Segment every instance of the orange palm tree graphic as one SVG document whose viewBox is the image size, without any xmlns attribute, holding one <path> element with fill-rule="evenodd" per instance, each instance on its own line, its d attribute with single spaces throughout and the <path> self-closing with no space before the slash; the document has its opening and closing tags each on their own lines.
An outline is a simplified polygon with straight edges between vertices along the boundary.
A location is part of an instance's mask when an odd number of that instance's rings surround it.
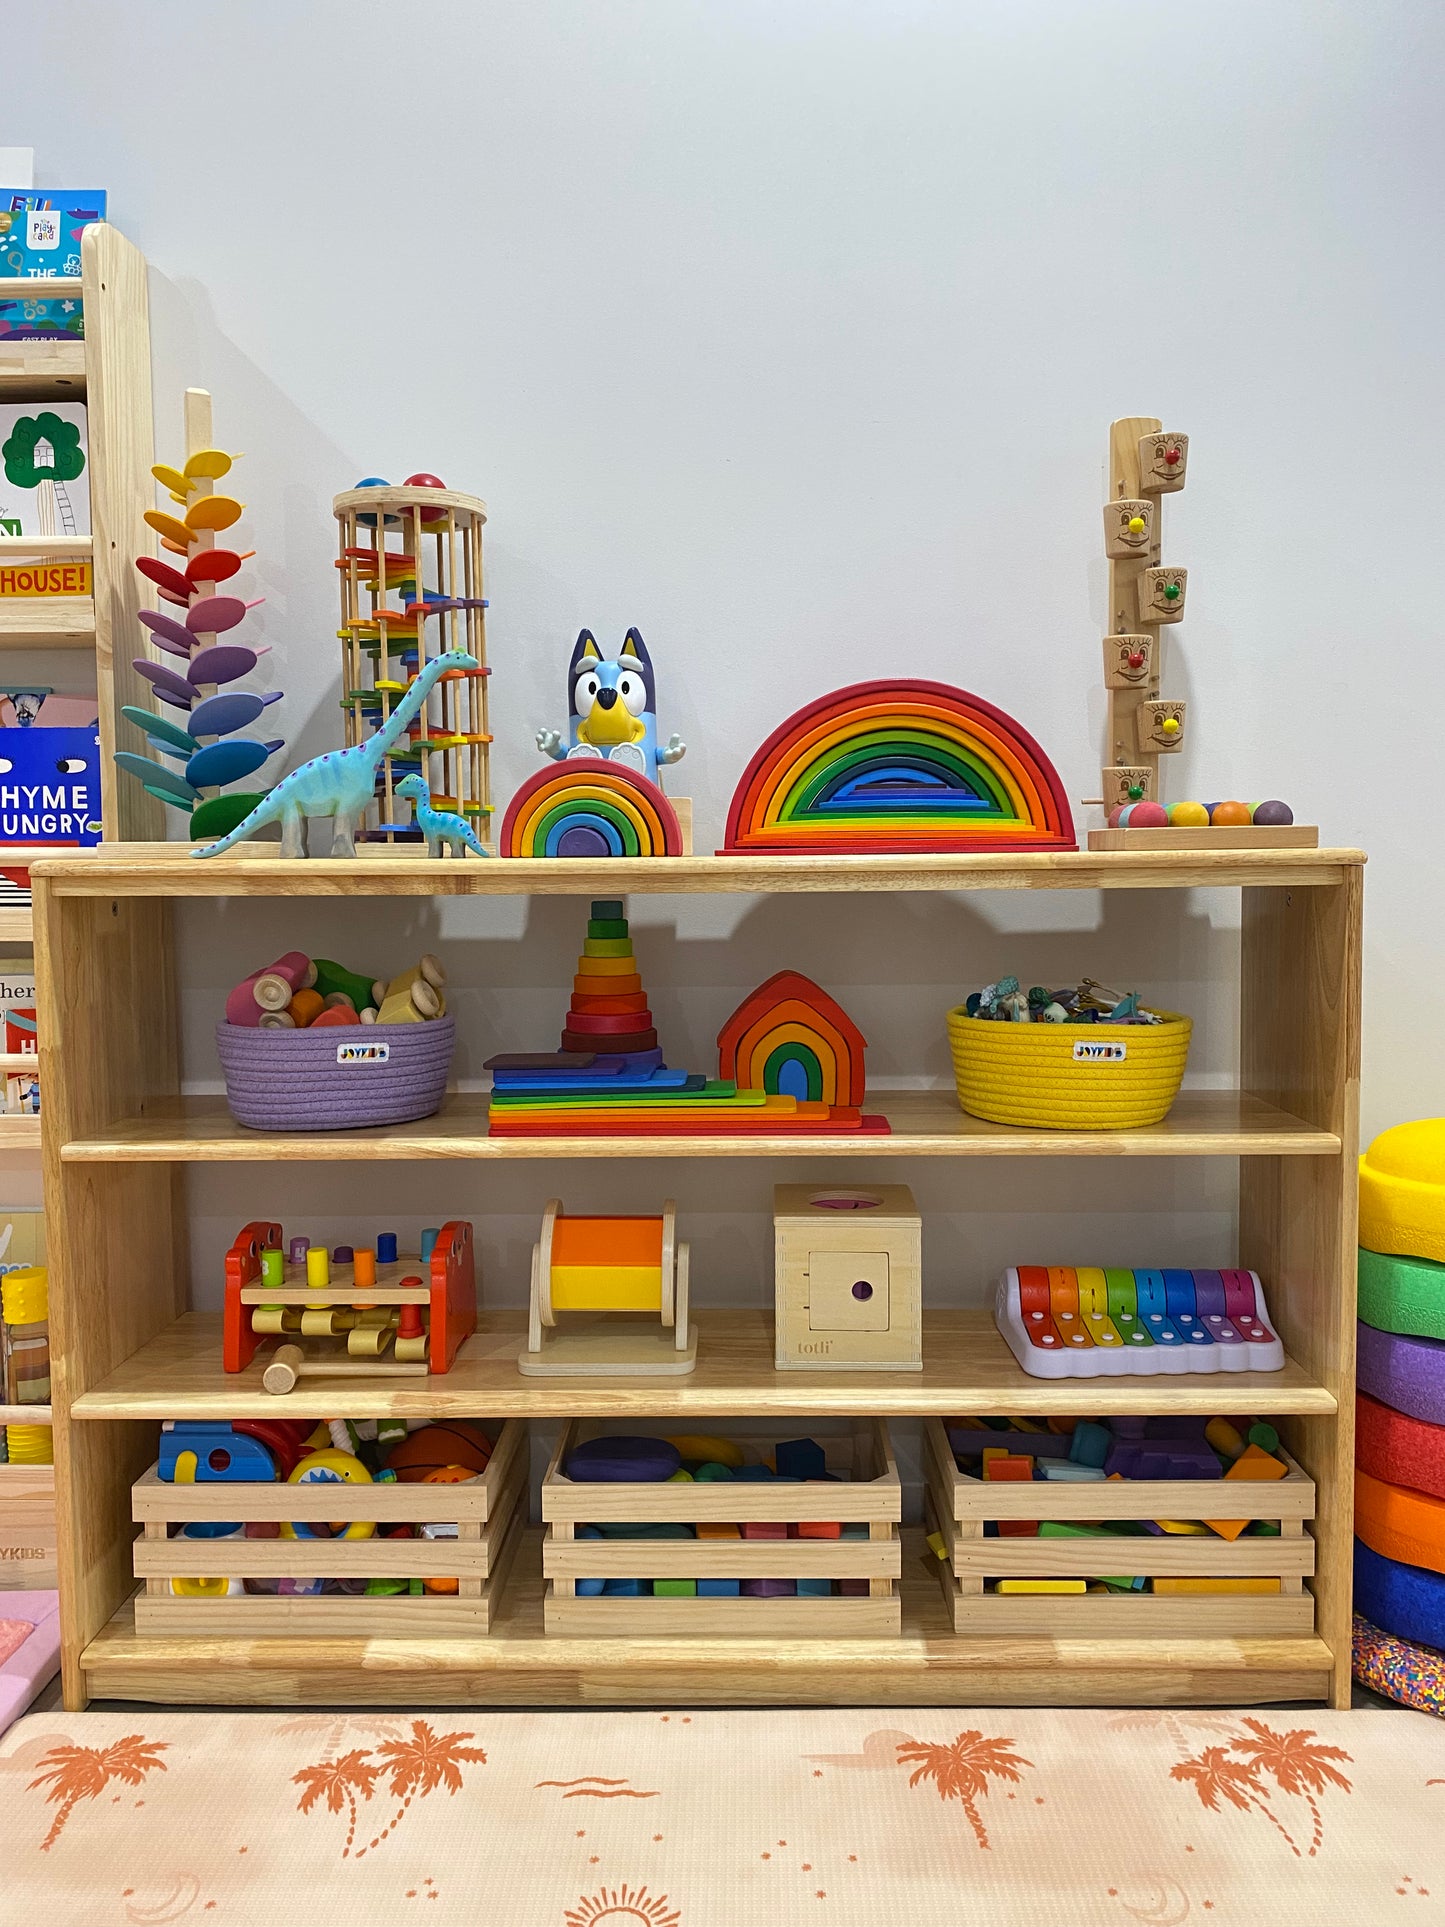
<svg viewBox="0 0 1445 1927">
<path fill-rule="evenodd" d="M 1338 1761 L 1352 1763 L 1351 1756 L 1342 1748 L 1321 1743 L 1313 1729 L 1294 1729 L 1279 1734 L 1261 1720 L 1245 1716 L 1241 1722 L 1251 1737 L 1236 1736 L 1231 1743 L 1235 1751 L 1251 1759 L 1259 1769 L 1270 1774 L 1283 1793 L 1303 1797 L 1310 1809 L 1313 1826 L 1309 1857 L 1316 1856 L 1323 1837 L 1323 1819 L 1315 1794 L 1322 1794 L 1329 1785 L 1351 1792 L 1351 1781 L 1332 1763 Z"/>
<path fill-rule="evenodd" d="M 1323 1835 L 1323 1819 L 1316 1796 L 1332 1785 L 1351 1792 L 1351 1783 L 1333 1762 L 1351 1762 L 1348 1752 L 1319 1742 L 1313 1729 L 1293 1729 L 1280 1734 L 1258 1719 L 1244 1718 L 1245 1735 L 1235 1734 L 1226 1744 L 1207 1747 L 1196 1756 L 1181 1761 L 1169 1770 L 1171 1779 L 1192 1784 L 1202 1804 L 1211 1811 L 1221 1811 L 1221 1800 L 1240 1811 L 1254 1808 L 1266 1816 L 1299 1858 L 1301 1850 L 1270 1804 L 1263 1775 L 1271 1777 L 1280 1792 L 1306 1800 L 1314 1826 L 1308 1856 L 1317 1856 Z"/>
<path fill-rule="evenodd" d="M 328 1811 L 338 1814 L 346 1807 L 349 1811 L 349 1825 L 341 1857 L 348 1857 L 355 1837 L 358 1817 L 357 1795 L 364 1801 L 371 1799 L 380 1768 L 370 1763 L 366 1749 L 354 1749 L 338 1757 L 303 1768 L 293 1776 L 293 1783 L 305 1785 L 305 1790 L 298 1802 L 298 1810 L 303 1813 L 309 1812 L 318 1799 L 324 1796 Z"/>
<path fill-rule="evenodd" d="M 942 1800 L 956 1799 L 961 1804 L 980 1849 L 990 1849 L 990 1840 L 976 1801 L 987 1795 L 991 1776 L 1016 1783 L 1022 1778 L 1018 1769 L 1034 1764 L 1011 1750 L 1013 1743 L 1010 1738 L 986 1738 L 980 1730 L 972 1729 L 960 1733 L 951 1744 L 931 1744 L 911 1740 L 897 1747 L 897 1764 L 918 1763 L 908 1782 L 911 1788 L 928 1778 L 934 1782 Z"/>
<path fill-rule="evenodd" d="M 128 1735 L 103 1748 L 67 1745 L 50 1750 L 39 1763 L 44 1770 L 28 1784 L 31 1790 L 51 1782 L 45 1799 L 61 1806 L 40 1849 L 47 1852 L 59 1836 L 75 1807 L 83 1800 L 95 1800 L 114 1779 L 134 1787 L 140 1785 L 150 1770 L 166 1771 L 166 1764 L 156 1756 L 167 1749 L 166 1743 L 144 1741 L 141 1735 Z"/>
<path fill-rule="evenodd" d="M 487 1762 L 485 1751 L 460 1744 L 475 1737 L 470 1731 L 438 1735 L 424 1719 L 411 1721 L 412 1740 L 387 1743 L 376 1749 L 381 1771 L 389 1776 L 391 1796 L 401 1803 L 386 1827 L 356 1854 L 358 1859 L 381 1844 L 395 1829 L 416 1797 L 424 1797 L 443 1786 L 452 1796 L 463 1788 L 462 1764 Z"/>
</svg>

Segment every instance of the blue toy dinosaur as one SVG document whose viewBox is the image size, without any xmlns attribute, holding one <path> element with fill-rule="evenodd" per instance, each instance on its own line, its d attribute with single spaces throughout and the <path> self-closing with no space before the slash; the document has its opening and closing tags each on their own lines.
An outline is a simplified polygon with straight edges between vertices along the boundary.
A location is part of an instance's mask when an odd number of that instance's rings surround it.
<svg viewBox="0 0 1445 1927">
<path fill-rule="evenodd" d="M 428 855 L 435 858 L 443 855 L 445 845 L 460 857 L 466 850 L 483 857 L 490 855 L 461 814 L 448 811 L 439 811 L 432 807 L 428 784 L 420 774 L 414 773 L 405 777 L 396 787 L 395 795 L 413 801 L 416 823 L 425 837 Z"/>
<path fill-rule="evenodd" d="M 637 628 L 629 628 L 616 660 L 605 661 L 590 630 L 579 633 L 569 668 L 569 728 L 566 740 L 555 729 L 537 732 L 537 748 L 554 759 L 600 757 L 625 765 L 658 783 L 659 767 L 679 762 L 687 747 L 675 733 L 662 748 L 658 743 L 654 679 L 651 658 Z"/>
<path fill-rule="evenodd" d="M 400 741 L 412 720 L 421 712 L 435 683 L 449 671 L 479 667 L 476 657 L 461 649 L 436 656 L 421 669 L 382 726 L 362 743 L 313 758 L 285 777 L 228 835 L 191 853 L 203 859 L 221 853 L 265 825 L 279 820 L 282 826 L 281 854 L 286 857 L 305 857 L 305 821 L 310 816 L 332 816 L 334 823 L 331 856 L 355 856 L 355 834 L 374 795 L 378 773 L 384 756 Z"/>
</svg>

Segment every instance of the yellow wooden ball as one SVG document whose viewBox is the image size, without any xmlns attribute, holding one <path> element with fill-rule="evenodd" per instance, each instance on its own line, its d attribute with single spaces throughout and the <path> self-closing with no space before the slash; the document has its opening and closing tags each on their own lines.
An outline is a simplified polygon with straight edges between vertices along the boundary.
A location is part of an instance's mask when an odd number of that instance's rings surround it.
<svg viewBox="0 0 1445 1927">
<path fill-rule="evenodd" d="M 1209 825 L 1209 813 L 1204 805 L 1196 801 L 1181 801 L 1169 807 L 1169 819 L 1171 826 L 1186 827 L 1197 827 Z"/>
<path fill-rule="evenodd" d="M 1135 534 L 1142 533 L 1146 527 L 1145 518 L 1138 516 L 1134 516 L 1129 521 L 1127 525 L 1129 532 Z"/>
</svg>

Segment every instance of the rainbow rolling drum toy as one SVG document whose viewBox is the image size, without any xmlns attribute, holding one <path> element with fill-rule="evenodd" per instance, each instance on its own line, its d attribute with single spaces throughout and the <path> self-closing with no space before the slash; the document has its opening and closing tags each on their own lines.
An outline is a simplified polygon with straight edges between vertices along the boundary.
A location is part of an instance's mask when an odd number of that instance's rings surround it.
<svg viewBox="0 0 1445 1927">
<path fill-rule="evenodd" d="M 1078 846 L 1062 782 L 1041 748 L 1013 719 L 985 700 L 947 684 L 911 679 L 857 684 L 816 700 L 780 725 L 752 758 L 731 802 L 723 854 L 928 853 L 1073 850 Z"/>
<path fill-rule="evenodd" d="M 1176 1374 L 1280 1370 L 1284 1363 L 1283 1345 L 1272 1329 L 1260 1279 L 1254 1271 L 1022 1266 L 1006 1270 L 999 1282 L 995 1310 L 997 1327 L 1026 1374 L 1044 1378 Z"/>
<path fill-rule="evenodd" d="M 589 759 L 549 766 L 526 780 L 514 796 L 503 819 L 499 847 L 502 857 L 581 858 L 678 856 L 684 852 L 677 812 L 659 788 L 646 777 L 622 765 Z"/>
</svg>

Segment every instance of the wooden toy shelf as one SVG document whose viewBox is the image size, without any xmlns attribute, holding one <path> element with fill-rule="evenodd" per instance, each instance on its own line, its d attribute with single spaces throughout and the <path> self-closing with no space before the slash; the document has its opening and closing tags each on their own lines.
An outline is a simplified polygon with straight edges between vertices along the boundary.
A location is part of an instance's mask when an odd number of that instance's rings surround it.
<svg viewBox="0 0 1445 1927">
<path fill-rule="evenodd" d="M 1363 854 L 1348 849 L 1042 855 L 430 862 L 412 855 L 286 862 L 266 851 L 199 863 L 182 846 L 107 846 L 90 857 L 47 857 L 34 865 L 52 1328 L 65 1687 L 72 1708 L 91 1695 L 204 1702 L 613 1703 L 1255 1703 L 1304 1698 L 1349 1704 L 1355 1213 Z M 256 1371 L 225 1378 L 216 1319 L 188 1311 L 183 1164 L 210 1161 L 726 1156 L 893 1160 L 900 1156 L 1224 1156 L 1240 1160 L 1238 1264 L 1260 1271 L 1288 1357 L 1281 1373 L 1066 1381 L 1027 1379 L 982 1311 L 925 1311 L 923 1373 L 776 1373 L 770 1320 L 757 1311 L 701 1312 L 697 1373 L 671 1381 L 524 1379 L 515 1370 L 523 1317 L 489 1310 L 445 1378 L 302 1383 L 286 1403 L 294 1414 L 518 1417 L 901 1417 L 958 1413 L 1256 1413 L 1272 1416 L 1315 1492 L 1314 1631 L 1262 1636 L 1011 1636 L 950 1630 L 935 1564 L 905 1550 L 901 1636 L 798 1643 L 780 1639 L 543 1638 L 535 1546 L 523 1551 L 488 1638 L 136 1637 L 133 1613 L 131 1486 L 153 1460 L 157 1419 L 276 1413 Z M 212 1103 L 181 1102 L 171 904 L 176 898 L 870 892 L 1203 888 L 1241 890 L 1241 1034 L 1237 1091 L 1184 1093 L 1164 1126 L 1122 1133 L 1012 1131 L 961 1117 L 949 1092 L 878 1094 L 896 1134 L 853 1141 L 489 1140 L 480 1099 L 462 1096 L 421 1125 L 327 1137 L 241 1133 Z"/>
</svg>

